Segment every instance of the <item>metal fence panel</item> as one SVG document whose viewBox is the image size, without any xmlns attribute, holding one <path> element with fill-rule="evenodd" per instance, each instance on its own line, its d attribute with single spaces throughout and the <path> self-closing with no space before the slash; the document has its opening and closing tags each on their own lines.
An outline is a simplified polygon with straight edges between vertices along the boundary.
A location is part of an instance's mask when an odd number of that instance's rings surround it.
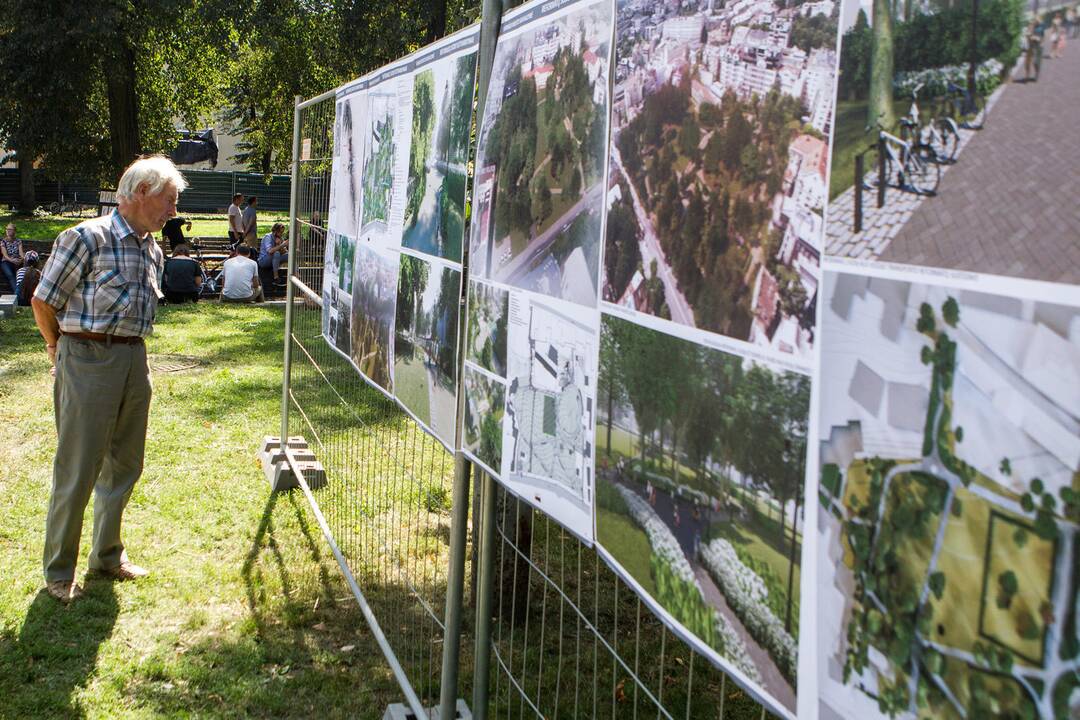
<svg viewBox="0 0 1080 720">
<path fill-rule="evenodd" d="M 321 292 L 332 152 L 334 97 L 329 95 L 299 106 L 297 129 L 308 151 L 298 160 L 288 328 L 283 434 L 304 436 L 326 470 L 327 483 L 308 494 L 347 576 L 355 579 L 354 593 L 370 606 L 376 625 L 387 635 L 389 664 L 401 668 L 406 696 L 412 690 L 426 708 L 439 701 L 442 679 L 456 681 L 442 697 L 469 697 L 476 718 L 708 718 L 756 720 L 770 716 L 765 708 L 672 632 L 598 555 L 550 518 L 522 502 L 485 474 L 477 477 L 472 506 L 450 518 L 454 490 L 453 457 L 321 339 Z M 456 658 L 457 678 L 442 655 L 448 582 L 451 577 L 474 606 L 465 615 L 461 656 Z M 450 573 L 450 540 L 465 522 L 475 530 L 463 573 Z M 498 0 L 485 2 L 485 23 L 490 18 Z M 467 496 L 467 486 L 457 485 L 459 502 Z M 489 70 L 482 62 L 479 74 L 483 83 Z"/>
<path fill-rule="evenodd" d="M 311 141 L 311 156 L 299 161 L 295 225 L 298 229 L 293 260 L 293 297 L 289 335 L 291 370 L 288 381 L 287 435 L 303 435 L 326 470 L 327 483 L 310 491 L 316 509 L 325 519 L 330 538 L 340 551 L 343 571 L 352 578 L 388 641 L 391 667 L 397 662 L 423 707 L 438 702 L 442 667 L 443 623 L 447 586 L 453 469 L 452 457 L 391 401 L 364 381 L 351 364 L 330 348 L 321 336 L 320 292 L 325 244 L 334 104 L 332 98 L 300 110 L 300 134 Z"/>
</svg>

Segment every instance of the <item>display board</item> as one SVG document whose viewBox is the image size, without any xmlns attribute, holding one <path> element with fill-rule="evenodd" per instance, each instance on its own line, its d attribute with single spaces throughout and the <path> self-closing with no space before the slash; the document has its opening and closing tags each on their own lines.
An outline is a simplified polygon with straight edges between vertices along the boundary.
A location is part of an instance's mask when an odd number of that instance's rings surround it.
<svg viewBox="0 0 1080 720">
<path fill-rule="evenodd" d="M 840 107 L 836 120 L 820 326 L 819 482 L 816 519 L 816 638 L 813 674 L 822 717 L 989 717 L 1068 718 L 1080 716 L 1078 617 L 1080 558 L 1080 216 L 1068 214 L 1080 150 L 1054 118 L 1080 110 L 1080 94 L 1073 86 L 1080 55 L 1065 46 L 1061 11 L 993 0 L 933 7 L 911 17 L 889 18 L 892 38 L 929 38 L 919 42 L 900 41 L 886 55 L 891 86 L 875 83 L 873 49 L 882 47 L 883 7 L 845 3 L 842 16 Z M 850 131 L 854 123 L 893 127 L 903 118 L 926 125 L 911 157 L 890 154 L 902 147 L 883 135 L 888 178 L 882 207 L 874 187 L 861 191 L 853 161 L 867 146 L 866 136 Z M 980 43 L 957 54 L 955 37 L 969 38 L 974 11 Z M 878 168 L 868 165 L 866 185 L 879 185 Z"/>
<path fill-rule="evenodd" d="M 446 62 L 403 61 L 338 91 L 331 235 L 324 274 L 324 335 L 372 382 L 394 397 L 451 448 L 458 386 L 463 392 L 460 450 L 520 497 L 592 545 L 667 625 L 781 717 L 1073 717 L 1080 711 L 1080 635 L 1080 218 L 1074 211 L 1080 151 L 1059 121 L 1080 111 L 1074 64 L 1080 50 L 1064 44 L 1062 24 L 1007 0 L 979 0 L 981 43 L 968 48 L 972 6 L 918 6 L 884 19 L 865 3 L 751 1 L 660 3 L 637 0 L 538 0 L 504 14 L 477 138 L 470 222 L 463 236 L 475 44 L 432 46 Z M 462 377 L 457 379 L 457 303 L 466 271 Z"/>
<path fill-rule="evenodd" d="M 336 96 L 335 145 L 331 190 L 330 231 L 326 252 L 323 291 L 323 332 L 329 343 L 345 356 L 371 384 L 395 398 L 423 427 L 450 449 L 455 445 L 458 321 L 462 284 L 462 247 L 464 239 L 466 185 L 479 30 L 473 26 L 339 89 Z"/>
<path fill-rule="evenodd" d="M 579 0 L 575 2 L 527 4 L 503 17 L 483 118 L 479 122 L 473 218 L 470 237 L 469 332 L 467 343 L 463 451 L 519 495 L 549 514 L 590 544 L 593 536 L 594 440 L 597 370 L 599 278 L 609 101 L 608 83 L 614 8 L 607 0 Z"/>
</svg>

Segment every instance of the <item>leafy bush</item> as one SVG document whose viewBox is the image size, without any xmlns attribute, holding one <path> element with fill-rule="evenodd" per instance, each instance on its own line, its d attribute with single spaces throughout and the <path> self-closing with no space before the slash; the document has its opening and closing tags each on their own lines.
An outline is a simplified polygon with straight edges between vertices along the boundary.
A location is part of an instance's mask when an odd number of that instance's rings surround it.
<svg viewBox="0 0 1080 720">
<path fill-rule="evenodd" d="M 705 603 L 703 594 L 692 569 L 674 535 L 646 501 L 633 491 L 621 485 L 615 485 L 633 520 L 645 530 L 653 550 L 651 565 L 657 588 L 657 600 L 679 622 L 739 668 L 751 681 L 760 682 L 760 676 L 750 657 L 742 640 L 724 617 Z"/>
<path fill-rule="evenodd" d="M 723 539 L 716 539 L 701 548 L 701 557 L 706 567 L 717 582 L 731 606 L 750 632 L 775 660 L 781 672 L 794 684 L 796 680 L 798 643 L 784 628 L 783 624 L 770 609 L 768 601 L 768 591 L 764 580 L 741 562 L 732 544 Z"/>
<path fill-rule="evenodd" d="M 924 70 L 967 65 L 971 60 L 971 5 L 962 4 L 954 8 L 939 10 L 931 14 L 916 13 L 910 21 L 893 23 L 895 71 L 901 76 Z M 1023 27 L 1023 4 L 1021 0 L 984 0 L 980 5 L 977 24 L 975 61 L 984 65 L 990 60 L 997 60 L 1000 70 L 1013 66 L 1020 54 L 1019 41 Z M 872 28 L 861 20 L 845 33 L 842 39 L 840 64 L 839 97 L 847 100 L 865 99 L 868 95 L 872 49 Z"/>
</svg>

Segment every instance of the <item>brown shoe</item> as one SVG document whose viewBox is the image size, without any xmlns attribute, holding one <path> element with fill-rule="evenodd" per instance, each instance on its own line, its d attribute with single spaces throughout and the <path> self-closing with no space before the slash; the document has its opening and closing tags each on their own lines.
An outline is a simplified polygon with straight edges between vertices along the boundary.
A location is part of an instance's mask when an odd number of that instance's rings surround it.
<svg viewBox="0 0 1080 720">
<path fill-rule="evenodd" d="M 83 588 L 73 581 L 48 581 L 46 589 L 48 594 L 65 605 L 83 596 Z"/>
<path fill-rule="evenodd" d="M 135 580 L 149 575 L 149 571 L 129 561 L 123 561 L 120 565 L 107 569 L 95 569 L 91 573 L 98 575 L 114 580 L 121 581 Z"/>
</svg>

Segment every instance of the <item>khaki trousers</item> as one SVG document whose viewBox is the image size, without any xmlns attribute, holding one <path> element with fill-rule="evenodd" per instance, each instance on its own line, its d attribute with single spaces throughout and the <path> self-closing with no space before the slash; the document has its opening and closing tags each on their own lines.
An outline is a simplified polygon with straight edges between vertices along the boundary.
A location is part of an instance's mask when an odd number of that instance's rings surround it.
<svg viewBox="0 0 1080 720">
<path fill-rule="evenodd" d="M 51 497 L 48 510 L 43 563 L 46 581 L 73 581 L 84 514 L 92 490 L 95 494 L 93 544 L 89 559 L 89 569 L 101 570 L 114 568 L 127 558 L 120 538 L 121 517 L 142 470 L 151 390 L 145 344 L 102 343 L 62 336 L 58 343 L 54 389 L 54 409 L 58 438 Z"/>
</svg>

